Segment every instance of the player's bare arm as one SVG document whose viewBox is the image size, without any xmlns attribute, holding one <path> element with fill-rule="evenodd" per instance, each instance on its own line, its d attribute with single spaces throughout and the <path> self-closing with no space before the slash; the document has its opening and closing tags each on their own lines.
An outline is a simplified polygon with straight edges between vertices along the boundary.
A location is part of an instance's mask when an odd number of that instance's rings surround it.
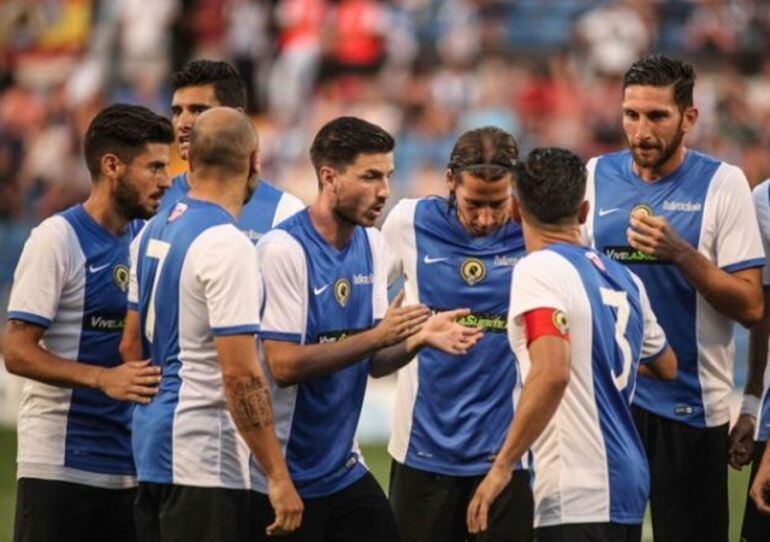
<svg viewBox="0 0 770 542">
<path fill-rule="evenodd" d="M 738 420 L 730 432 L 729 441 L 729 463 L 732 467 L 740 470 L 743 466 L 751 462 L 755 447 L 754 437 L 757 415 L 763 391 L 763 377 L 767 363 L 768 347 L 768 341 L 770 337 L 770 292 L 764 291 L 764 298 L 765 311 L 761 321 L 751 328 L 749 335 L 748 364 L 748 373 L 747 380 L 744 390 L 744 400 Z"/>
<path fill-rule="evenodd" d="M 12 319 L 5 324 L 5 361 L 7 369 L 11 373 L 52 385 L 64 387 L 86 387 L 99 389 L 113 399 L 125 401 L 131 401 L 144 404 L 149 403 L 158 390 L 158 386 L 161 379 L 159 368 L 150 365 L 149 361 L 135 361 L 108 368 L 72 361 L 53 355 L 42 347 L 39 343 L 45 331 L 42 327 L 24 321 Z"/>
<path fill-rule="evenodd" d="M 400 343 L 419 331 L 430 315 L 428 308 L 422 305 L 400 306 L 404 294 L 400 294 L 394 301 L 383 319 L 377 326 L 368 330 L 348 337 L 343 340 L 331 343 L 301 345 L 283 341 L 263 340 L 266 361 L 274 379 L 279 386 L 291 386 L 311 379 L 325 376 L 358 362 L 380 350 Z"/>
<path fill-rule="evenodd" d="M 121 357 L 124 361 L 134 361 L 142 359 L 141 332 L 139 313 L 135 310 L 127 309 L 124 328 L 119 349 Z"/>
<path fill-rule="evenodd" d="M 238 430 L 264 470 L 268 480 L 268 496 L 275 511 L 276 519 L 267 529 L 268 535 L 276 535 L 291 532 L 299 528 L 302 519 L 303 505 L 293 485 L 273 427 L 273 419 L 270 395 L 266 382 L 258 363 L 256 344 L 252 335 L 233 335 L 216 337 L 214 341 L 222 369 L 223 386 L 228 409 Z"/>
<path fill-rule="evenodd" d="M 673 350 L 670 346 L 666 346 L 662 352 L 652 360 L 647 363 L 639 365 L 638 374 L 645 377 L 662 380 L 674 380 L 677 375 L 677 359 Z"/>
<path fill-rule="evenodd" d="M 745 269 L 731 273 L 723 271 L 701 254 L 691 245 L 681 238 L 665 218 L 658 216 L 635 216 L 630 219 L 630 227 L 627 232 L 628 240 L 632 247 L 645 253 L 662 259 L 671 261 L 681 269 L 687 279 L 716 310 L 749 328 L 761 319 L 763 312 L 763 306 L 760 268 Z"/>
<path fill-rule="evenodd" d="M 469 505 L 467 515 L 468 528 L 471 533 L 478 533 L 487 530 L 489 508 L 510 481 L 515 465 L 543 431 L 557 410 L 570 379 L 571 358 L 569 341 L 565 338 L 553 336 L 543 336 L 531 342 L 529 349 L 531 368 L 521 395 L 517 411 L 506 438 L 489 471 L 477 489 Z"/>
</svg>

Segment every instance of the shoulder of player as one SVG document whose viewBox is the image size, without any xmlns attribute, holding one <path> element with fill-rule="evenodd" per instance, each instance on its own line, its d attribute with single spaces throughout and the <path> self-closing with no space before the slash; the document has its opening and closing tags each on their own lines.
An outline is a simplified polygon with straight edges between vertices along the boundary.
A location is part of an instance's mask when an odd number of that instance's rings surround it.
<svg viewBox="0 0 770 542">
<path fill-rule="evenodd" d="M 600 164 L 604 167 L 620 168 L 626 160 L 630 159 L 630 151 L 626 149 L 593 157 L 587 161 L 586 166 L 590 173 L 593 173 Z"/>
<path fill-rule="evenodd" d="M 77 235 L 74 228 L 62 214 L 57 214 L 45 219 L 31 231 L 28 241 L 30 243 L 50 246 L 52 250 L 64 250 L 75 245 L 79 246 L 77 239 Z"/>
<path fill-rule="evenodd" d="M 770 178 L 769 178 L 755 186 L 752 192 L 755 203 L 758 207 L 763 207 L 765 208 L 770 207 Z"/>
<path fill-rule="evenodd" d="M 222 254 L 230 252 L 243 254 L 243 251 L 248 251 L 253 250 L 253 246 L 245 234 L 233 224 L 228 223 L 211 226 L 202 230 L 192 242 L 189 251 L 200 251 L 206 253 Z"/>
<path fill-rule="evenodd" d="M 735 189 L 736 185 L 749 187 L 747 177 L 741 168 L 727 162 L 720 162 L 712 178 L 712 182 L 709 188 L 714 193 L 722 191 L 729 193 Z M 715 159 L 701 154 L 706 159 L 717 161 Z"/>
<path fill-rule="evenodd" d="M 413 224 L 415 211 L 418 204 L 426 199 L 418 199 L 409 198 L 405 199 L 401 199 L 389 212 L 382 227 L 383 231 L 392 230 L 398 230 Z"/>
<path fill-rule="evenodd" d="M 514 268 L 514 280 L 529 276 L 541 277 L 541 279 L 550 280 L 550 277 L 562 277 L 565 271 L 574 267 L 569 260 L 557 252 L 553 250 L 546 248 L 528 254 L 518 262 Z"/>
<path fill-rule="evenodd" d="M 277 228 L 269 231 L 261 237 L 256 246 L 256 249 L 260 257 L 260 261 L 263 264 L 277 260 L 299 256 L 304 257 L 304 250 L 300 242 L 289 232 L 281 228 Z"/>
</svg>

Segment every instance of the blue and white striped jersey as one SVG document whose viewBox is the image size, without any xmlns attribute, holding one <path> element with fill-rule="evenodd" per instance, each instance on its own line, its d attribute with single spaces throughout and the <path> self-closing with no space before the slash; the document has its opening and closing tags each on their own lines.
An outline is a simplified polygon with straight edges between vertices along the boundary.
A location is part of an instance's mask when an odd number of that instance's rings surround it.
<svg viewBox="0 0 770 542">
<path fill-rule="evenodd" d="M 614 260 L 629 265 L 645 284 L 653 307 L 668 337 L 679 363 L 677 378 L 673 383 L 640 378 L 634 404 L 658 415 L 696 427 L 712 427 L 729 422 L 728 396 L 732 388 L 733 358 L 733 321 L 716 311 L 691 285 L 677 266 L 657 260 L 631 248 L 626 237 L 631 212 L 642 212 L 665 217 L 680 235 L 714 264 L 727 272 L 764 266 L 764 257 L 748 182 L 740 169 L 689 149 L 683 164 L 673 173 L 655 182 L 645 182 L 633 172 L 631 153 L 627 151 L 606 155 L 588 162 L 587 198 L 592 208 L 586 227 L 588 236 L 597 250 Z"/>
<path fill-rule="evenodd" d="M 244 232 L 254 244 L 268 231 L 287 218 L 306 207 L 304 203 L 292 194 L 279 190 L 264 180 L 260 180 L 258 187 L 250 199 L 244 206 L 237 225 Z M 167 209 L 189 193 L 190 188 L 186 172 L 173 178 L 171 186 L 165 193 L 160 205 L 159 210 Z"/>
<path fill-rule="evenodd" d="M 27 321 L 45 328 L 41 343 L 50 352 L 63 358 L 105 367 L 120 365 L 119 344 L 124 323 L 129 275 L 129 244 L 142 222 L 132 223 L 124 235 L 117 237 L 96 223 L 80 204 L 42 222 L 30 235 L 17 268 L 9 305 L 9 318 Z M 24 387 L 18 422 L 18 476 L 66 481 L 108 488 L 121 488 L 135 485 L 130 439 L 132 404 L 113 400 L 99 390 L 84 388 L 69 389 L 28 380 Z"/>
<path fill-rule="evenodd" d="M 265 290 L 265 304 L 262 316 L 261 339 L 311 344 L 339 341 L 350 335 L 373 327 L 387 311 L 387 265 L 383 240 L 379 231 L 373 228 L 356 227 L 348 245 L 342 251 L 329 245 L 316 230 L 306 210 L 295 214 L 263 237 L 257 247 Z M 367 472 L 355 437 L 368 376 L 369 359 L 366 358 L 335 373 L 282 389 L 272 385 L 276 433 L 282 445 L 293 482 L 303 498 L 330 495 L 348 487 Z M 259 491 L 266 492 L 265 477 L 254 486 Z"/>
<path fill-rule="evenodd" d="M 767 258 L 770 258 L 770 179 L 763 182 L 754 189 L 753 196 L 764 250 L 766 257 L 766 264 L 763 270 L 763 287 L 766 292 L 770 287 L 770 267 L 767 263 Z M 755 440 L 766 442 L 770 433 L 770 364 L 767 364 L 764 375 L 764 389 L 757 418 Z"/>
<path fill-rule="evenodd" d="M 466 318 L 467 324 L 480 326 L 485 332 L 483 339 L 465 356 L 452 356 L 430 348 L 423 349 L 414 361 L 399 370 L 394 423 L 388 449 L 393 458 L 414 468 L 452 476 L 473 476 L 486 473 L 502 444 L 513 415 L 515 397 L 518 393 L 516 361 L 507 339 L 506 324 L 513 266 L 525 254 L 521 228 L 511 221 L 490 236 L 473 237 L 461 226 L 454 209 L 441 197 L 417 200 L 402 200 L 391 211 L 383 227 L 389 255 L 390 283 L 402 275 L 405 279 L 406 304 L 422 303 L 439 312 L 467 306 L 473 313 Z"/>
<path fill-rule="evenodd" d="M 235 226 L 233 219 L 223 208 L 213 203 L 184 197 L 174 207 L 163 210 L 150 221 L 131 246 L 131 281 L 129 295 L 130 306 L 139 312 L 144 352 L 163 370 L 159 393 L 150 404 L 136 406 L 133 423 L 133 447 L 139 481 L 207 487 L 246 489 L 251 487 L 251 454 L 237 430 L 226 406 L 220 365 L 214 342 L 214 336 L 258 333 L 261 284 L 255 248 Z"/>
<path fill-rule="evenodd" d="M 508 322 L 508 334 L 519 363 L 525 387 L 531 364 L 523 315 L 537 308 L 553 308 L 565 314 L 569 327 L 571 355 L 570 380 L 556 413 L 532 447 L 536 527 L 575 523 L 611 522 L 625 524 L 642 524 L 649 491 L 649 471 L 643 447 L 632 418 L 630 406 L 637 380 L 639 361 L 659 355 L 666 346 L 665 336 L 652 313 L 642 282 L 626 268 L 585 247 L 558 244 L 527 255 L 514 268 Z"/>
</svg>

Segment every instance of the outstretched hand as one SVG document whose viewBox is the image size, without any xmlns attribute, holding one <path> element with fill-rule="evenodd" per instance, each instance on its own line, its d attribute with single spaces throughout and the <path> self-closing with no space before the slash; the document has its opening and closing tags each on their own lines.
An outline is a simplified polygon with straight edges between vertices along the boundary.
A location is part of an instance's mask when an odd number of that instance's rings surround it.
<svg viewBox="0 0 770 542">
<path fill-rule="evenodd" d="M 440 312 L 431 316 L 416 335 L 415 339 L 419 345 L 431 347 L 453 355 L 465 355 L 484 335 L 479 327 L 468 327 L 457 322 L 458 319 L 470 314 L 470 309 L 464 308 L 448 311 Z"/>
</svg>

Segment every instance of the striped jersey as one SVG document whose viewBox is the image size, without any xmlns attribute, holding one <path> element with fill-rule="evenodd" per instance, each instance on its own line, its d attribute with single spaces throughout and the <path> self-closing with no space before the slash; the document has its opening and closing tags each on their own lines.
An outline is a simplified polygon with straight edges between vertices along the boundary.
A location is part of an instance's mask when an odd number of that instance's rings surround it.
<svg viewBox="0 0 770 542">
<path fill-rule="evenodd" d="M 305 207 L 301 200 L 289 193 L 281 191 L 264 180 L 260 180 L 256 190 L 249 201 L 245 204 L 236 225 L 245 232 L 254 245 L 268 231 L 276 225 Z M 165 193 L 158 210 L 166 209 L 172 206 L 189 192 L 190 188 L 186 172 L 173 178 L 172 183 Z"/>
<path fill-rule="evenodd" d="M 754 189 L 753 196 L 766 258 L 770 257 L 770 179 L 763 182 Z M 755 440 L 766 442 L 770 433 L 770 364 L 767 364 L 764 375 L 764 389 L 760 405 L 760 410 L 757 414 L 757 422 Z M 763 270 L 763 285 L 765 292 L 770 288 L 770 266 L 766 265 Z"/>
<path fill-rule="evenodd" d="M 508 323 L 510 340 L 520 365 L 525 389 L 531 364 L 523 315 L 534 309 L 549 308 L 563 312 L 569 325 L 570 345 L 570 379 L 556 412 L 532 447 L 534 477 L 535 527 L 575 523 L 601 523 L 642 524 L 649 491 L 649 472 L 644 450 L 633 421 L 630 405 L 637 380 L 637 369 L 641 360 L 652 359 L 666 347 L 665 336 L 651 309 L 642 282 L 626 268 L 585 247 L 556 244 L 524 257 L 514 269 Z"/>
<path fill-rule="evenodd" d="M 47 219 L 34 229 L 26 243 L 16 271 L 9 304 L 8 318 L 26 321 L 46 328 L 42 338 L 42 346 L 54 355 L 81 363 L 109 367 L 120 365 L 119 345 L 124 324 L 128 283 L 129 244 L 142 222 L 131 223 L 122 236 L 115 236 L 93 220 L 81 204 Z M 18 421 L 18 476 L 66 481 L 107 488 L 121 488 L 135 485 L 130 428 L 133 407 L 131 403 L 113 400 L 100 390 L 85 388 L 63 388 L 27 379 L 24 386 Z"/>
<path fill-rule="evenodd" d="M 388 246 L 391 283 L 401 276 L 405 279 L 406 304 L 423 303 L 436 312 L 466 307 L 473 312 L 464 319 L 465 323 L 481 327 L 486 334 L 465 356 L 452 356 L 431 348 L 422 349 L 414 361 L 399 369 L 394 422 L 388 449 L 394 459 L 414 468 L 451 476 L 474 476 L 486 473 L 502 444 L 514 410 L 514 397 L 518 394 L 516 361 L 507 339 L 506 326 L 512 270 L 524 251 L 521 228 L 513 222 L 508 222 L 491 235 L 480 237 L 471 236 L 458 220 L 455 210 L 442 198 L 428 198 L 417 200 L 402 200 L 391 211 L 382 229 Z"/>
<path fill-rule="evenodd" d="M 694 288 L 676 265 L 650 257 L 630 247 L 627 238 L 630 213 L 638 212 L 665 217 L 678 234 L 723 271 L 732 272 L 764 265 L 764 255 L 748 183 L 741 169 L 689 149 L 681 166 L 669 175 L 654 182 L 645 182 L 634 173 L 630 151 L 625 151 L 594 158 L 588 164 L 587 196 L 592 210 L 586 225 L 588 236 L 597 250 L 611 259 L 628 265 L 645 283 L 652 305 L 678 359 L 678 373 L 674 383 L 640 378 L 635 399 L 636 405 L 657 415 L 696 427 L 710 427 L 729 423 L 729 411 L 727 398 L 732 388 L 733 362 L 733 321 L 715 310 Z"/>
<path fill-rule="evenodd" d="M 150 404 L 136 406 L 133 423 L 133 447 L 139 482 L 145 482 L 239 489 L 250 489 L 252 458 L 247 446 L 238 432 L 226 405 L 220 364 L 214 342 L 216 336 L 255 335 L 259 327 L 259 308 L 261 304 L 261 285 L 255 248 L 236 226 L 230 214 L 215 203 L 184 197 L 172 207 L 163 210 L 150 221 L 131 246 L 131 280 L 129 296 L 130 307 L 139 312 L 144 352 L 162 369 L 161 388 Z"/>
<path fill-rule="evenodd" d="M 379 231 L 373 228 L 356 227 L 348 245 L 342 251 L 328 244 L 315 228 L 306 209 L 296 214 L 265 235 L 257 246 L 266 296 L 260 335 L 262 340 L 285 341 L 306 345 L 341 341 L 350 335 L 370 329 L 384 316 L 387 309 L 387 265 L 383 240 Z M 355 438 L 369 371 L 369 357 L 334 373 L 285 388 L 272 387 L 275 427 L 295 486 L 303 498 L 331 495 L 349 486 L 361 478 L 367 471 Z M 265 493 L 266 484 L 263 476 L 254 488 Z"/>
</svg>

